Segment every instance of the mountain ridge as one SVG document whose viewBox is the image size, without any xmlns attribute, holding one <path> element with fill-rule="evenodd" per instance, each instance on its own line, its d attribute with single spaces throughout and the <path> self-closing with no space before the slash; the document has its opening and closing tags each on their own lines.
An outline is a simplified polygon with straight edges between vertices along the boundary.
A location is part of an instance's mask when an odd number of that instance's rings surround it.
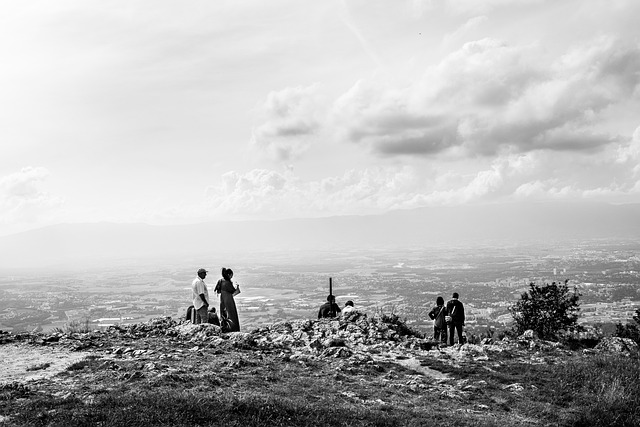
<svg viewBox="0 0 640 427">
<path fill-rule="evenodd" d="M 469 207 L 446 207 L 399 210 L 378 215 L 342 216 L 277 220 L 210 222 L 195 224 L 157 226 L 139 223 L 94 223 L 60 224 L 0 237 L 0 267 L 4 268 L 63 264 L 71 264 L 84 260 L 106 260 L 122 258 L 166 258 L 215 252 L 326 250 L 341 248 L 369 248 L 431 246 L 459 244 L 473 245 L 506 242 L 520 243 L 547 240 L 618 238 L 623 239 L 640 239 L 640 204 L 614 205 L 599 203 L 531 203 L 514 205 L 488 205 Z"/>
</svg>

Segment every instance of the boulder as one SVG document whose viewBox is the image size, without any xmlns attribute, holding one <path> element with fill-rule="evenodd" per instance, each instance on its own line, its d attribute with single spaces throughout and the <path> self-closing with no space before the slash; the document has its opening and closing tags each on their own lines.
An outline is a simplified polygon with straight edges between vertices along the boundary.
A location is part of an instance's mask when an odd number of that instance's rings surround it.
<svg viewBox="0 0 640 427">
<path fill-rule="evenodd" d="M 624 353 L 628 354 L 631 353 L 638 352 L 638 344 L 630 338 L 610 337 L 604 337 L 601 341 L 595 348 L 597 350 L 609 352 L 614 353 Z"/>
<path fill-rule="evenodd" d="M 518 337 L 518 340 L 521 341 L 529 341 L 534 340 L 537 338 L 537 334 L 532 330 L 526 330 L 523 334 Z"/>
</svg>

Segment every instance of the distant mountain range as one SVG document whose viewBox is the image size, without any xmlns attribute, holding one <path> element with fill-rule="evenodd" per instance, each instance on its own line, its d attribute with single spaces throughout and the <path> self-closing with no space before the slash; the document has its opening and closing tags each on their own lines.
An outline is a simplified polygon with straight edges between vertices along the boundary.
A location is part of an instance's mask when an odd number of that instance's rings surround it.
<svg viewBox="0 0 640 427">
<path fill-rule="evenodd" d="M 72 265 L 82 262 L 100 263 L 110 260 L 165 258 L 237 252 L 320 250 L 359 248 L 363 249 L 453 245 L 484 245 L 503 242 L 512 244 L 573 239 L 640 239 L 640 204 L 581 203 L 538 203 L 426 208 L 395 211 L 381 215 L 332 217 L 270 221 L 214 222 L 187 225 L 157 226 L 142 224 L 90 223 L 63 224 L 46 227 L 0 238 L 0 268 L 41 267 L 59 265 Z"/>
</svg>

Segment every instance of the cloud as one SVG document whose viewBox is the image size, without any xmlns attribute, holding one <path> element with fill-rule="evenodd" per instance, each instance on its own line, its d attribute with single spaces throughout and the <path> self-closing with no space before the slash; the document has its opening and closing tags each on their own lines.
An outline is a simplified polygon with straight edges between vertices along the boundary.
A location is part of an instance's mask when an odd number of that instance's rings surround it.
<svg viewBox="0 0 640 427">
<path fill-rule="evenodd" d="M 592 200 L 626 202 L 637 202 L 640 195 L 640 126 L 632 138 L 616 141 L 599 152 L 580 155 L 550 150 L 537 150 L 521 153 L 500 154 L 491 159 L 467 161 L 462 164 L 457 161 L 426 161 L 413 166 L 381 166 L 347 170 L 341 174 L 314 180 L 304 180 L 290 168 L 279 171 L 267 169 L 255 169 L 245 172 L 230 171 L 222 175 L 218 184 L 207 187 L 202 205 L 175 208 L 153 216 L 153 220 L 184 218 L 195 220 L 220 219 L 271 219 L 344 215 L 378 214 L 391 210 L 432 206 L 494 203 L 531 200 Z"/>
<path fill-rule="evenodd" d="M 469 19 L 461 26 L 454 31 L 450 33 L 444 35 L 443 40 L 443 45 L 446 46 L 453 44 L 453 42 L 459 40 L 467 34 L 472 31 L 479 27 L 488 20 L 488 16 L 481 15 L 480 16 L 476 16 Z"/>
<path fill-rule="evenodd" d="M 519 6 L 530 4 L 542 3 L 547 0 L 459 0 L 458 0 L 411 0 L 410 5 L 415 14 L 422 15 L 437 9 L 443 9 L 454 15 L 463 14 L 484 13 L 500 7 Z"/>
<path fill-rule="evenodd" d="M 446 7 L 453 12 L 458 13 L 471 13 L 486 12 L 492 9 L 503 7 L 507 7 L 512 5 L 521 6 L 527 4 L 541 3 L 547 0 L 484 0 L 480 1 L 474 0 L 445 0 Z"/>
<path fill-rule="evenodd" d="M 38 221 L 49 217 L 51 213 L 62 204 L 62 200 L 43 191 L 40 186 L 49 177 L 49 171 L 42 167 L 25 167 L 20 171 L 0 178 L 0 223 L 4 225 L 36 223 Z"/>
<path fill-rule="evenodd" d="M 257 217 L 261 218 L 308 217 L 349 214 L 377 213 L 396 208 L 413 206 L 411 200 L 418 194 L 422 182 L 411 168 L 369 168 L 361 170 L 348 170 L 342 175 L 329 177 L 314 181 L 303 181 L 290 170 L 279 172 L 271 170 L 257 169 L 245 173 L 229 172 L 222 176 L 222 181 L 219 185 L 209 187 L 206 192 L 207 206 L 210 211 L 221 217 L 246 218 Z"/>
<path fill-rule="evenodd" d="M 340 16 L 342 21 L 349 30 L 358 41 L 367 55 L 377 67 L 382 67 L 382 62 L 374 49 L 355 23 L 352 17 L 346 1 L 342 0 L 339 4 L 340 8 Z"/>
<path fill-rule="evenodd" d="M 318 84 L 305 87 L 292 87 L 269 93 L 266 100 L 260 109 L 260 114 L 263 118 L 263 123 L 253 130 L 251 143 L 265 152 L 274 159 L 282 161 L 289 161 L 296 158 L 309 148 L 310 138 L 318 131 L 323 113 Z"/>
<path fill-rule="evenodd" d="M 615 159 L 616 163 L 621 164 L 625 164 L 625 163 L 634 165 L 634 175 L 640 173 L 640 127 L 635 129 L 635 130 L 631 139 L 628 144 L 622 144 L 617 147 Z"/>
<path fill-rule="evenodd" d="M 512 46 L 498 40 L 488 38 L 468 43 L 425 72 L 423 78 L 410 86 L 401 88 L 388 87 L 375 81 L 359 81 L 335 102 L 333 109 L 334 126 L 345 140 L 362 145 L 383 156 L 418 154 L 426 156 L 456 153 L 462 156 L 476 155 L 493 156 L 505 151 L 525 153 L 534 150 L 574 151 L 597 150 L 618 140 L 620 136 L 599 128 L 605 120 L 603 115 L 609 107 L 637 99 L 640 81 L 640 46 L 610 37 L 600 37 L 582 46 L 575 47 L 559 58 L 548 57 L 538 46 Z"/>
</svg>

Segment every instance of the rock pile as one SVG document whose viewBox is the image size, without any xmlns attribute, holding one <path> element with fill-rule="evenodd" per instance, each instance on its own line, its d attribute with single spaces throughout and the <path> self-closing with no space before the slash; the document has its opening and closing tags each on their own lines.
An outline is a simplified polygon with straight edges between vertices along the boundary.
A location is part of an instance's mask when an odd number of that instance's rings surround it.
<svg viewBox="0 0 640 427">
<path fill-rule="evenodd" d="M 202 347 L 229 346 L 242 349 L 270 352 L 277 351 L 285 353 L 290 357 L 321 357 L 369 359 L 379 353 L 415 354 L 436 353 L 453 362 L 461 360 L 488 360 L 490 353 L 517 356 L 558 353 L 564 355 L 568 351 L 560 343 L 540 340 L 529 330 L 515 340 L 504 339 L 497 341 L 485 338 L 480 345 L 466 344 L 449 347 L 423 337 L 421 333 L 410 328 L 402 321 L 390 316 L 370 316 L 356 311 L 338 319 L 302 320 L 280 322 L 245 332 L 223 333 L 220 327 L 210 324 L 195 325 L 185 320 L 176 320 L 170 317 L 157 318 L 143 323 L 111 326 L 106 331 L 76 332 L 57 332 L 49 334 L 26 333 L 16 334 L 0 331 L 0 344 L 24 342 L 43 346 L 54 345 L 74 351 L 102 349 L 112 354 L 123 354 L 128 346 L 126 342 L 163 338 L 167 341 L 187 343 Z M 638 345 L 630 339 L 614 338 L 604 338 L 599 345 L 588 353 L 608 352 L 625 353 L 638 351 Z M 141 350 L 131 350 L 132 354 Z"/>
</svg>

